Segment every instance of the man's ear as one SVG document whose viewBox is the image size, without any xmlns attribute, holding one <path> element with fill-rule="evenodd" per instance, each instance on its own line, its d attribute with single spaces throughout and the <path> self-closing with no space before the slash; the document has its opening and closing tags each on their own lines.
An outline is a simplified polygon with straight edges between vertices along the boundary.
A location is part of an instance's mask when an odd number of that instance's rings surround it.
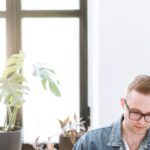
<svg viewBox="0 0 150 150">
<path fill-rule="evenodd" d="M 125 102 L 124 103 L 125 99 L 123 98 L 120 99 L 122 108 L 124 108 Z"/>
</svg>

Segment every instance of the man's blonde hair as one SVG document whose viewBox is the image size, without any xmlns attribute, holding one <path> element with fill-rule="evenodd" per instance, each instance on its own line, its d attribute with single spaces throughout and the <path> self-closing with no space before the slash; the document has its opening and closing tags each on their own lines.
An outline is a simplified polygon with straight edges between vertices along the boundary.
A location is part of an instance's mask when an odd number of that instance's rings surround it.
<svg viewBox="0 0 150 150">
<path fill-rule="evenodd" d="M 126 99 L 127 97 L 130 93 L 133 89 L 134 90 L 141 93 L 146 94 L 150 94 L 150 76 L 148 75 L 138 75 L 136 76 L 130 80 L 125 89 L 125 91 L 124 95 Z"/>
</svg>

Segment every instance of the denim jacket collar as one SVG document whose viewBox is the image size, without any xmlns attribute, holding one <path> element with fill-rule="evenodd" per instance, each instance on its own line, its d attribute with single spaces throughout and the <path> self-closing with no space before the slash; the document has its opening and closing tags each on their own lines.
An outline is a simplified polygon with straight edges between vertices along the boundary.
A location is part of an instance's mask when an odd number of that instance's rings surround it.
<svg viewBox="0 0 150 150">
<path fill-rule="evenodd" d="M 118 147 L 122 146 L 123 141 L 122 136 L 121 126 L 123 118 L 123 115 L 120 119 L 115 122 L 114 122 L 111 132 L 108 144 L 110 146 L 118 146 Z M 148 148 L 146 147 L 150 146 L 150 129 L 149 129 L 146 136 L 145 137 L 142 143 L 140 143 L 144 146 L 142 147 Z"/>
<path fill-rule="evenodd" d="M 115 122 L 114 123 L 112 127 L 112 128 L 109 140 L 108 145 L 111 146 L 121 146 L 122 144 L 122 138 L 121 129 L 121 125 L 123 118 L 122 116 L 120 119 Z"/>
<path fill-rule="evenodd" d="M 149 129 L 146 136 L 145 137 L 142 143 L 145 148 L 148 148 L 146 147 L 150 146 L 150 129 Z"/>
</svg>

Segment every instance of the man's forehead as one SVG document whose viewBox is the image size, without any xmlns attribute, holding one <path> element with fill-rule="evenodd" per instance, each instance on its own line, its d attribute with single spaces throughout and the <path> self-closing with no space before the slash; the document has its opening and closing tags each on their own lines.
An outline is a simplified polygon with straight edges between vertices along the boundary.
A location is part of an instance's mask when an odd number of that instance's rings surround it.
<svg viewBox="0 0 150 150">
<path fill-rule="evenodd" d="M 144 113 L 150 112 L 150 94 L 145 94 L 135 91 L 133 91 L 128 95 L 127 102 L 131 109 L 135 109 L 139 110 Z"/>
<path fill-rule="evenodd" d="M 147 98 L 145 99 L 150 98 L 150 93 L 144 93 L 134 90 L 132 90 L 128 95 L 128 99 L 133 99 L 134 98 L 138 99 L 143 98 L 141 99 L 145 98 L 143 99 Z"/>
</svg>

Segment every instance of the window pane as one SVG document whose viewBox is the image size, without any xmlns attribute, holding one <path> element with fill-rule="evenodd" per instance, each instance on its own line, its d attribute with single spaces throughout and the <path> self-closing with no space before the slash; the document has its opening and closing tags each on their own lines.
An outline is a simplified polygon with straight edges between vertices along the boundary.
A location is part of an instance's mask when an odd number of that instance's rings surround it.
<svg viewBox="0 0 150 150">
<path fill-rule="evenodd" d="M 0 11 L 6 10 L 6 0 L 0 0 Z"/>
<path fill-rule="evenodd" d="M 5 24 L 5 19 L 0 19 L 0 76 L 2 73 L 2 71 L 4 68 L 6 56 L 6 34 L 5 29 L 6 31 Z M 4 106 L 1 104 L 0 105 L 0 115 L 1 113 L 0 122 L 0 126 L 2 126 L 4 122 L 5 110 Z"/>
<path fill-rule="evenodd" d="M 60 9 L 64 10 L 75 9 L 79 9 L 79 0 L 22 0 L 22 9 L 30 10 L 35 9 L 53 10 L 57 10 Z"/>
<path fill-rule="evenodd" d="M 24 141 L 28 142 L 32 142 L 38 136 L 45 138 L 58 133 L 59 131 L 58 117 L 60 120 L 69 115 L 73 115 L 74 111 L 79 116 L 79 56 L 79 20 L 76 18 L 62 18 L 40 19 L 27 19 L 27 18 L 22 21 L 22 30 L 23 35 L 22 40 L 22 48 L 25 52 L 27 57 L 25 62 L 24 71 L 27 77 L 30 84 L 30 92 L 25 103 L 23 111 L 24 127 Z M 50 68 L 55 70 L 57 76 L 60 83 L 61 97 L 56 97 L 50 94 L 42 89 L 38 80 L 31 76 L 33 69 L 33 64 L 37 63 L 40 62 L 47 64 Z"/>
</svg>

